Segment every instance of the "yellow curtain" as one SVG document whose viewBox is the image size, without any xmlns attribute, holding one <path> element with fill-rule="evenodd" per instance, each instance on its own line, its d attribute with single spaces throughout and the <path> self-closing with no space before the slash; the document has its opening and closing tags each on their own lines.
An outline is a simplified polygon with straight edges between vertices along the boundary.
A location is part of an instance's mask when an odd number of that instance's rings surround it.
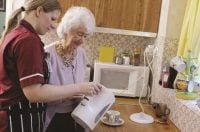
<svg viewBox="0 0 200 132">
<path fill-rule="evenodd" d="M 188 50 L 190 50 L 192 51 L 191 55 L 196 58 L 197 57 L 199 61 L 197 62 L 200 62 L 200 0 L 188 0 L 187 3 L 186 10 L 183 22 L 181 34 L 179 44 L 177 55 L 180 56 L 187 57 Z"/>
</svg>

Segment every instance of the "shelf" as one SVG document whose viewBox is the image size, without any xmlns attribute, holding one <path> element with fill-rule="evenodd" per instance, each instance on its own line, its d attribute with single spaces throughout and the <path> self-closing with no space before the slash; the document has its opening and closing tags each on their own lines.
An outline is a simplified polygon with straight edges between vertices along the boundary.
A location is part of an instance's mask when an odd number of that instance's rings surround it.
<svg viewBox="0 0 200 132">
<path fill-rule="evenodd" d="M 156 38 L 157 37 L 157 33 L 149 32 L 136 31 L 128 30 L 116 29 L 112 28 L 108 28 L 96 27 L 95 32 L 100 33 L 109 33 L 113 34 L 126 35 L 140 36 L 145 37 L 149 37 Z"/>
</svg>

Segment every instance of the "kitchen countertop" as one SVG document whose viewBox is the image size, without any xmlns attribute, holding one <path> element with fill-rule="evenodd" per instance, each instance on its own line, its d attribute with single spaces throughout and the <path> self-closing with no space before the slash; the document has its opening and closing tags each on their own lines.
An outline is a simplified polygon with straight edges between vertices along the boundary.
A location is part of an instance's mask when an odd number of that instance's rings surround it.
<svg viewBox="0 0 200 132">
<path fill-rule="evenodd" d="M 141 112 L 141 109 L 138 103 L 138 99 L 134 98 L 122 98 L 118 97 L 117 96 L 116 101 L 111 108 L 111 109 L 119 111 L 121 114 L 121 118 L 124 119 L 125 123 L 123 125 L 119 126 L 110 126 L 106 125 L 101 122 L 99 122 L 95 129 L 94 128 L 93 132 L 135 132 L 156 132 L 154 131 L 163 132 L 180 132 L 180 130 L 170 121 L 169 120 L 169 124 L 161 124 L 156 122 L 149 124 L 141 124 L 133 122 L 129 119 L 129 117 L 132 113 L 136 113 Z M 146 114 L 150 114 L 151 115 L 155 118 L 154 110 L 151 105 L 147 104 L 142 101 L 143 103 L 144 110 Z"/>
</svg>

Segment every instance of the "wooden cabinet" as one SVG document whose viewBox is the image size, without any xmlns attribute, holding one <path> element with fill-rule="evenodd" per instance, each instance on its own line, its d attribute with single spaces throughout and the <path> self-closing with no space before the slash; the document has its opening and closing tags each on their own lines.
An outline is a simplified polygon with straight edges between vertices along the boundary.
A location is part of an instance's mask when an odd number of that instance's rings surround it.
<svg viewBox="0 0 200 132">
<path fill-rule="evenodd" d="M 161 7 L 161 4 L 162 0 L 60 0 L 63 10 L 63 14 L 69 7 L 74 6 L 84 6 L 90 9 L 94 14 L 96 18 L 96 22 L 98 27 L 110 28 L 119 29 L 130 30 L 148 32 L 152 32 L 156 33 L 158 30 L 159 19 Z"/>
</svg>

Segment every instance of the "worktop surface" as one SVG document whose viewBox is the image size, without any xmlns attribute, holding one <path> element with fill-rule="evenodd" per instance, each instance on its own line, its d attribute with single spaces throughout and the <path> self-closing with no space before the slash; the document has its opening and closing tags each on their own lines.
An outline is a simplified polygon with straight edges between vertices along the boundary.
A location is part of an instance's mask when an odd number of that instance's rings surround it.
<svg viewBox="0 0 200 132">
<path fill-rule="evenodd" d="M 95 129 L 94 128 L 93 132 L 145 132 L 180 132 L 180 131 L 170 120 L 169 123 L 161 124 L 157 122 L 156 122 L 149 124 L 141 124 L 134 122 L 129 119 L 129 116 L 134 113 L 137 113 L 142 111 L 139 105 L 139 102 L 137 98 L 125 98 L 117 97 L 116 100 L 111 109 L 116 110 L 120 112 L 121 116 L 120 116 L 125 122 L 123 125 L 119 126 L 110 126 L 106 125 L 101 122 L 99 122 Z M 152 108 L 153 107 L 144 101 L 142 100 L 141 99 L 142 105 L 144 108 L 145 113 L 150 115 L 156 120 L 154 109 Z"/>
</svg>

